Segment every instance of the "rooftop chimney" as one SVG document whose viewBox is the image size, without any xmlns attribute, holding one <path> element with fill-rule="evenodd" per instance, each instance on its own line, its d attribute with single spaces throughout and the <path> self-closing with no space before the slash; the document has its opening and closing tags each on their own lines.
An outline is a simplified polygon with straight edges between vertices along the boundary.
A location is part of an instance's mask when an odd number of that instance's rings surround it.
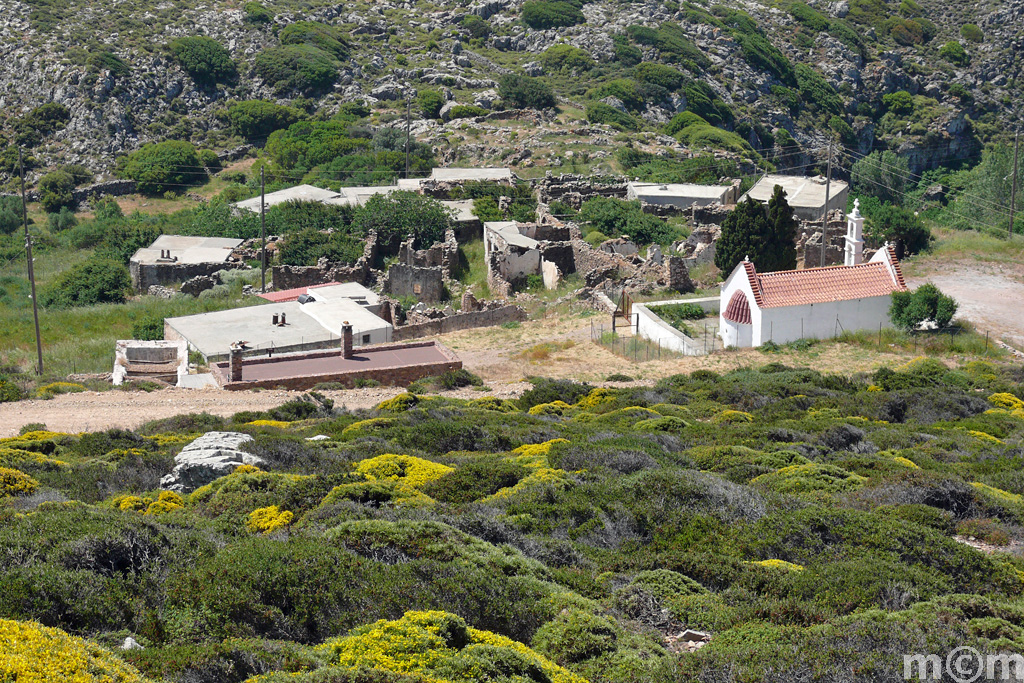
<svg viewBox="0 0 1024 683">
<path fill-rule="evenodd" d="M 347 359 L 353 357 L 353 330 L 352 326 L 348 321 L 344 321 L 342 325 L 342 357 Z"/>
<path fill-rule="evenodd" d="M 230 382 L 236 382 L 242 381 L 242 346 L 233 343 L 229 349 L 229 366 Z"/>
</svg>

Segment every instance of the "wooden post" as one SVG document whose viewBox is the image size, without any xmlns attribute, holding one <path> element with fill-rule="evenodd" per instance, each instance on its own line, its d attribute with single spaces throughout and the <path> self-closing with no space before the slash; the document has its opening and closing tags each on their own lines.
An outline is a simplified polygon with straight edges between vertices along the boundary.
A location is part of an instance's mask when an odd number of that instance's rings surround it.
<svg viewBox="0 0 1024 683">
<path fill-rule="evenodd" d="M 828 206 L 830 198 L 830 181 L 832 162 L 833 149 L 834 141 L 830 140 L 828 156 L 825 193 L 825 200 L 822 232 L 820 266 L 825 267 L 825 257 L 827 230 L 828 210 Z"/>
<path fill-rule="evenodd" d="M 43 361 L 36 289 L 34 274 L 34 266 L 32 252 L 32 243 L 28 225 L 24 169 L 22 150 L 19 147 L 19 164 L 21 187 L 23 216 L 27 261 L 27 265 L 33 309 L 37 354 L 37 362 L 36 373 L 41 376 L 43 372 Z"/>
</svg>

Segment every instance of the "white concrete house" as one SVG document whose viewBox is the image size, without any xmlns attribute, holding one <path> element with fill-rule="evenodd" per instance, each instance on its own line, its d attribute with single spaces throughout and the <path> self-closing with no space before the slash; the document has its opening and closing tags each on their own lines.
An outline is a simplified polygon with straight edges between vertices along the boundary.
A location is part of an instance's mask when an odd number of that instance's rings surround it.
<svg viewBox="0 0 1024 683">
<path fill-rule="evenodd" d="M 626 200 L 638 200 L 644 205 L 680 209 L 686 209 L 693 205 L 703 206 L 713 203 L 726 205 L 735 203 L 738 195 L 739 181 L 729 186 L 715 185 L 653 183 L 635 181 L 627 183 Z"/>
<path fill-rule="evenodd" d="M 762 177 L 739 201 L 751 198 L 767 205 L 773 194 L 775 185 L 779 185 L 784 189 L 787 201 L 797 217 L 805 221 L 821 221 L 825 207 L 826 180 L 823 176 L 810 177 L 767 174 Z M 849 186 L 845 181 L 832 179 L 829 185 L 828 211 L 844 210 L 848 202 Z"/>
<path fill-rule="evenodd" d="M 723 284 L 720 301 L 720 334 L 726 347 L 757 347 L 769 341 L 781 344 L 804 338 L 828 338 L 844 331 L 873 330 L 891 326 L 888 313 L 893 293 L 908 290 L 893 248 L 887 244 L 866 263 L 861 263 L 863 244 L 861 237 L 863 221 L 856 206 L 848 218 L 846 265 L 759 274 L 749 260 L 741 261 Z"/>
</svg>

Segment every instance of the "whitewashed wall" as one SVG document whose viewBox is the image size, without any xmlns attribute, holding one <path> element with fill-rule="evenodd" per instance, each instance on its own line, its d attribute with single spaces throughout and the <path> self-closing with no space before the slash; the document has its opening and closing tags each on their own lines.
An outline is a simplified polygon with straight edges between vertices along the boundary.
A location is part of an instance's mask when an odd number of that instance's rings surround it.
<svg viewBox="0 0 1024 683">
<path fill-rule="evenodd" d="M 752 345 L 758 346 L 770 340 L 778 344 L 782 344 L 803 338 L 812 339 L 823 339 L 832 338 L 843 331 L 878 330 L 880 324 L 885 328 L 891 327 L 888 312 L 891 302 L 891 295 L 859 299 L 779 308 L 768 308 L 760 311 L 761 317 L 760 325 L 754 325 Z"/>
</svg>

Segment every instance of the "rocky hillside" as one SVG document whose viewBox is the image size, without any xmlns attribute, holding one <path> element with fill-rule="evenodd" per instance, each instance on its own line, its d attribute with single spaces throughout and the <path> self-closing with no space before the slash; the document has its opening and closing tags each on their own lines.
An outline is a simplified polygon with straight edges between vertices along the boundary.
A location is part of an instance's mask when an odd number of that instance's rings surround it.
<svg viewBox="0 0 1024 683">
<path fill-rule="evenodd" d="M 816 164 L 829 137 L 839 140 L 850 160 L 872 149 L 888 148 L 903 154 L 914 172 L 969 156 L 1019 118 L 1024 1 L 953 3 L 930 0 L 848 0 L 802 3 L 747 1 L 718 6 L 709 3 L 511 0 L 323 3 L 282 0 L 265 3 L 90 0 L 12 0 L 0 20 L 0 181 L 11 176 L 19 145 L 28 149 L 37 173 L 59 164 L 79 164 L 110 173 L 117 158 L 153 140 L 184 139 L 219 152 L 243 143 L 224 112 L 230 101 L 271 100 L 326 117 L 348 101 L 371 104 L 374 123 L 386 123 L 405 113 L 405 99 L 435 89 L 447 103 L 440 119 L 427 118 L 416 103 L 412 108 L 416 138 L 431 143 L 440 161 L 548 167 L 583 163 L 590 170 L 620 170 L 609 157 L 626 139 L 650 151 L 687 151 L 706 146 L 755 158 L 753 152 L 783 168 Z M 498 78 L 513 71 L 538 76 L 556 91 L 560 110 L 499 113 L 512 107 L 497 95 Z M 231 58 L 221 74 L 203 73 L 174 40 L 206 35 Z M 665 136 L 664 124 L 687 109 L 740 138 L 717 134 Z M 329 25 L 329 33 L 304 31 L 286 29 L 304 20 Z M 647 62 L 671 66 L 674 72 L 642 71 Z M 67 107 L 38 110 L 49 102 Z"/>
</svg>

